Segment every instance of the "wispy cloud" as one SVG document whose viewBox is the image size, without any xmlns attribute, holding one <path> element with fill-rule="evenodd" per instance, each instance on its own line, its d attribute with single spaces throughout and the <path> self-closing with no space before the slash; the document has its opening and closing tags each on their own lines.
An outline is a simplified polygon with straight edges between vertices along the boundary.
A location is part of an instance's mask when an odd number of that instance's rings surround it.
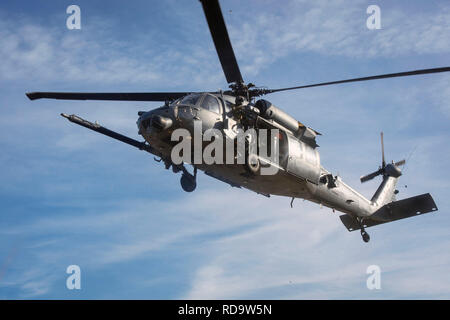
<svg viewBox="0 0 450 320">
<path fill-rule="evenodd" d="M 256 75 L 261 68 L 268 65 L 281 58 L 295 53 L 300 54 L 313 53 L 328 56 L 340 56 L 352 58 L 375 58 L 407 56 L 411 54 L 445 54 L 450 53 L 450 40 L 446 35 L 450 33 L 450 7 L 443 3 L 426 12 L 414 12 L 384 3 L 381 7 L 382 30 L 371 31 L 366 26 L 368 1 L 354 1 L 350 3 L 343 1 L 285 1 L 282 6 L 276 6 L 266 11 L 267 6 L 263 6 L 250 16 L 240 12 L 227 15 L 231 22 L 229 26 L 231 37 L 238 56 L 243 60 L 245 74 Z"/>
<path fill-rule="evenodd" d="M 373 244 L 363 244 L 357 233 L 348 233 L 339 221 L 338 216 L 327 209 L 303 202 L 294 202 L 294 209 L 289 208 L 288 200 L 281 198 L 266 199 L 258 195 L 238 190 L 229 191 L 226 187 L 181 198 L 169 204 L 152 200 L 139 203 L 122 203 L 123 209 L 97 214 L 90 212 L 78 217 L 43 218 L 0 232 L 4 234 L 23 235 L 37 239 L 41 235 L 53 235 L 61 240 L 55 243 L 47 241 L 37 248 L 29 263 L 35 264 L 35 273 L 24 278 L 16 272 L 5 285 L 21 286 L 23 296 L 46 296 L 48 290 L 65 279 L 58 268 L 68 263 L 79 263 L 84 269 L 94 273 L 143 260 L 147 264 L 164 252 L 179 251 L 192 258 L 184 264 L 190 275 L 183 280 L 188 290 L 175 297 L 195 299 L 252 298 L 258 297 L 281 298 L 370 298 L 374 294 L 365 288 L 366 269 L 369 264 L 379 264 L 383 271 L 383 290 L 379 295 L 388 298 L 403 297 L 444 297 L 449 295 L 448 279 L 441 278 L 445 268 L 450 262 L 440 254 L 450 243 L 442 242 L 438 247 L 427 240 L 424 244 L 407 251 L 395 250 L 387 254 L 383 239 L 390 236 L 388 231 L 376 230 Z M 418 241 L 420 234 L 404 235 L 403 242 Z M 229 198 L 239 197 L 239 211 L 231 205 Z M 73 241 L 79 244 L 69 251 L 64 248 Z M 153 277 L 166 277 L 164 270 L 160 270 Z M 44 279 L 43 283 L 35 283 L 34 279 Z M 416 283 L 406 279 L 422 279 Z M 88 237 L 83 241 L 79 241 L 83 235 Z M 426 288 L 419 284 L 429 282 Z"/>
<path fill-rule="evenodd" d="M 0 58 L 3 62 L 0 68 L 0 80 L 6 81 L 24 79 L 51 83 L 55 80 L 70 82 L 74 85 L 82 82 L 87 83 L 119 84 L 128 83 L 159 87 L 163 84 L 174 86 L 185 85 L 187 90 L 192 90 L 196 86 L 216 83 L 216 87 L 222 80 L 221 70 L 213 70 L 203 62 L 210 60 L 215 62 L 215 56 L 207 56 L 201 45 L 187 44 L 180 46 L 170 46 L 171 42 L 163 44 L 157 42 L 157 37 L 151 36 L 155 31 L 149 31 L 136 35 L 133 43 L 126 39 L 114 40 L 114 29 L 106 18 L 97 17 L 92 19 L 93 22 L 80 30 L 72 31 L 60 27 L 58 28 L 51 22 L 44 25 L 30 19 L 7 17 L 4 12 L 0 12 L 3 18 L 0 24 Z"/>
</svg>

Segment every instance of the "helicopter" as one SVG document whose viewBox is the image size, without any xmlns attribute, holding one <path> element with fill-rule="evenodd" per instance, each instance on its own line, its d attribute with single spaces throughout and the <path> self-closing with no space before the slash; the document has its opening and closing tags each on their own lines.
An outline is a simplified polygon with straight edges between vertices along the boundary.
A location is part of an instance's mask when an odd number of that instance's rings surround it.
<svg viewBox="0 0 450 320">
<path fill-rule="evenodd" d="M 268 197 L 272 195 L 291 197 L 291 203 L 297 198 L 305 199 L 341 212 L 340 219 L 348 231 L 360 230 L 363 242 L 369 242 L 370 238 L 366 228 L 439 210 L 429 193 L 396 201 L 396 185 L 402 173 L 400 167 L 405 164 L 405 160 L 386 162 L 384 152 L 384 140 L 381 132 L 381 166 L 375 171 L 360 178 L 362 183 L 381 175 L 382 181 L 372 198 L 368 199 L 345 183 L 338 175 L 334 175 L 322 166 L 316 140 L 320 133 L 302 123 L 268 101 L 259 97 L 278 92 L 354 82 L 446 72 L 450 72 L 450 67 L 416 70 L 274 89 L 260 87 L 244 82 L 231 43 L 218 0 L 200 0 L 207 23 L 229 88 L 223 91 L 197 92 L 132 92 L 128 93 L 106 92 L 29 92 L 25 95 L 31 100 L 39 99 L 137 101 L 148 101 L 165 102 L 161 107 L 148 111 L 139 111 L 137 121 L 138 133 L 144 138 L 144 142 L 133 139 L 75 115 L 60 114 L 71 122 L 130 145 L 153 155 L 156 160 L 175 173 L 181 172 L 180 185 L 185 192 L 193 192 L 196 188 L 197 170 L 234 187 L 248 189 Z M 233 153 L 231 163 L 209 163 L 192 161 L 192 156 L 183 149 L 183 161 L 173 161 L 173 152 L 179 142 L 173 139 L 173 133 L 181 129 L 187 131 L 194 141 L 197 132 L 201 135 L 212 129 L 224 134 L 220 137 L 231 143 Z M 277 150 L 275 157 L 264 157 L 249 151 L 249 136 L 244 135 L 244 148 L 239 150 L 236 142 L 239 130 L 252 130 L 257 133 L 267 130 L 276 131 L 275 137 L 261 139 L 271 151 Z M 275 174 L 262 174 L 262 170 L 268 167 L 276 167 Z M 205 150 L 208 144 L 202 141 L 200 150 Z M 186 164 L 192 165 L 193 173 L 187 169 Z"/>
</svg>

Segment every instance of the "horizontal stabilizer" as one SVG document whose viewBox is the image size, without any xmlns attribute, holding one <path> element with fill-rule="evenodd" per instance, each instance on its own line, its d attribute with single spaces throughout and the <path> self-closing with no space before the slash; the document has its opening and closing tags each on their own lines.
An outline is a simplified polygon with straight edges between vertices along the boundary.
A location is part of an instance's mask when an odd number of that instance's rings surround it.
<svg viewBox="0 0 450 320">
<path fill-rule="evenodd" d="M 437 207 L 431 195 L 428 193 L 417 196 L 389 203 L 385 205 L 375 212 L 373 215 L 368 218 L 364 219 L 363 224 L 365 228 L 385 223 L 407 218 L 435 211 L 437 211 Z M 353 231 L 361 229 L 360 225 L 356 219 L 348 215 L 341 215 L 340 218 L 342 222 L 349 231 Z"/>
</svg>

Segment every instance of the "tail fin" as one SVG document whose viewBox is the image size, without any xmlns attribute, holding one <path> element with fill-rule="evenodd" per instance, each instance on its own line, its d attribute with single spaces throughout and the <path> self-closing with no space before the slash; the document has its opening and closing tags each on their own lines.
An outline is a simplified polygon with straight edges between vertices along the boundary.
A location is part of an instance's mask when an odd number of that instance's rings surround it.
<svg viewBox="0 0 450 320">
<path fill-rule="evenodd" d="M 383 179 L 380 185 L 371 200 L 371 201 L 379 206 L 384 205 L 395 200 L 396 187 L 398 179 L 401 175 L 400 169 L 394 164 L 388 164 L 384 169 L 382 173 L 383 175 Z"/>
</svg>

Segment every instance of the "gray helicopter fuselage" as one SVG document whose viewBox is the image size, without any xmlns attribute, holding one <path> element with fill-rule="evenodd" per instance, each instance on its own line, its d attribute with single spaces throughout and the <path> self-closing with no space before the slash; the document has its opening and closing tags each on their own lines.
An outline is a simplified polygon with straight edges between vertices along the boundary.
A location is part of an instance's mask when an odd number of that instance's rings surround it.
<svg viewBox="0 0 450 320">
<path fill-rule="evenodd" d="M 302 198 L 354 216 L 368 216 L 376 210 L 377 204 L 370 201 L 343 182 L 340 177 L 334 176 L 321 166 L 319 153 L 315 144 L 302 141 L 289 130 L 275 122 L 260 118 L 258 123 L 266 126 L 280 129 L 280 135 L 279 162 L 265 164 L 277 166 L 277 174 L 269 175 L 252 175 L 247 172 L 243 164 L 195 164 L 196 168 L 208 175 L 238 188 L 244 187 L 265 196 L 276 195 L 294 198 Z M 202 131 L 213 128 L 221 130 L 225 137 L 230 137 L 230 131 L 239 124 L 233 119 L 231 107 L 235 97 L 225 95 L 204 93 L 187 96 L 164 106 L 141 114 L 137 122 L 139 132 L 156 151 L 156 155 L 167 161 L 171 156 L 172 147 L 179 142 L 171 140 L 173 131 L 180 128 L 187 129 L 192 135 L 194 131 L 194 121 L 202 121 Z M 155 124 L 154 118 L 158 119 Z"/>
</svg>

